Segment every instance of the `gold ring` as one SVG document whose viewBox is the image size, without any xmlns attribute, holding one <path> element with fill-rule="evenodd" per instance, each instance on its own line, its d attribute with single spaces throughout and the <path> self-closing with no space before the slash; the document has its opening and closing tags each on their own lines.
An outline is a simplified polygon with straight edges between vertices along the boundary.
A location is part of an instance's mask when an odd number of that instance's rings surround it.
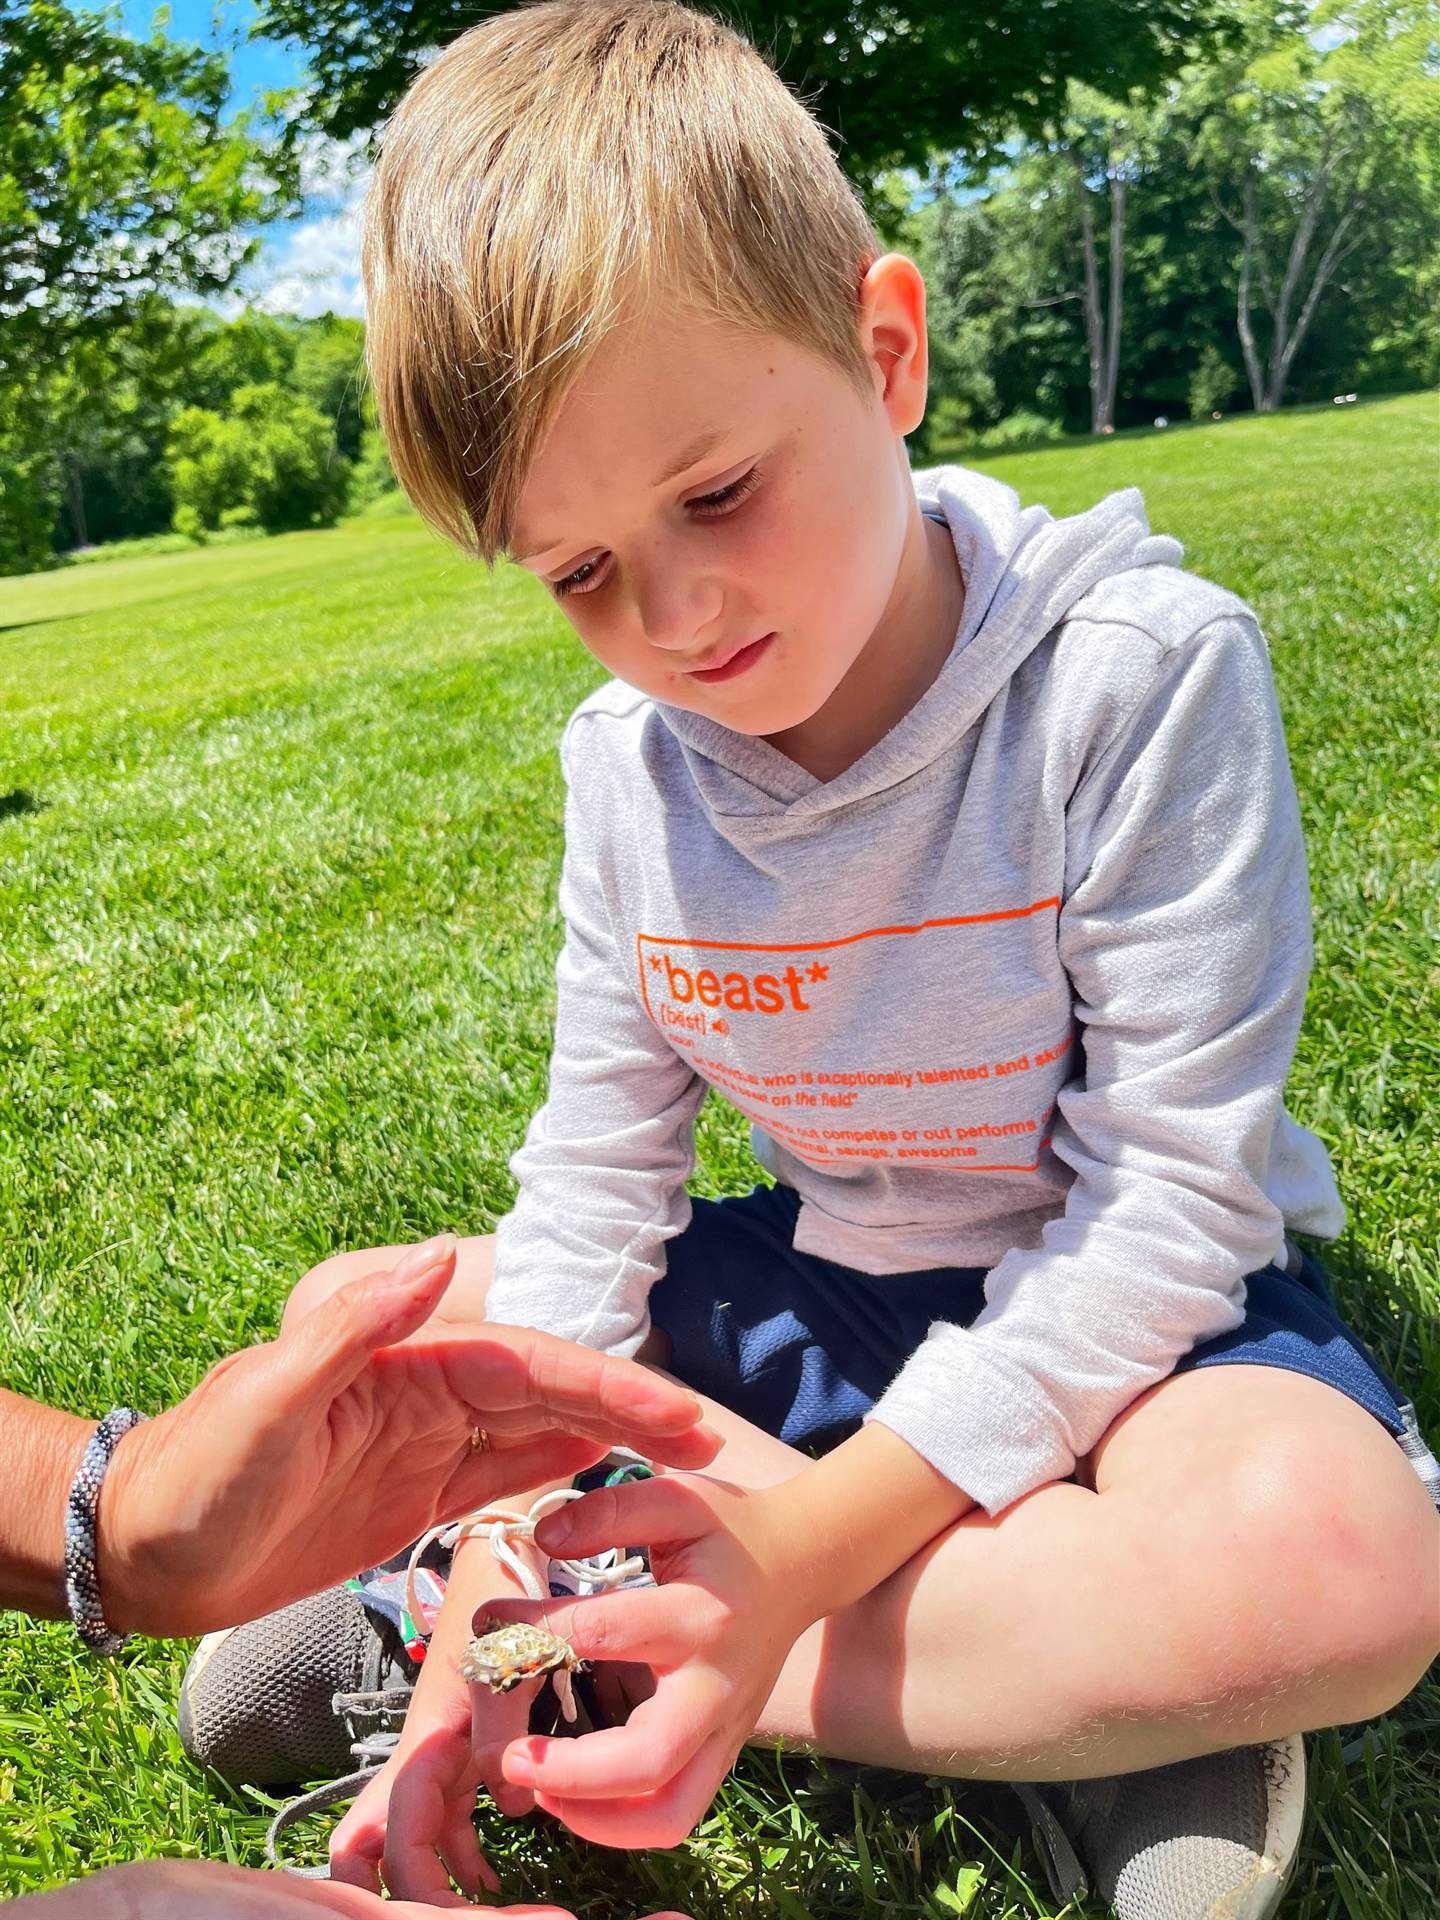
<svg viewBox="0 0 1440 1920">
<path fill-rule="evenodd" d="M 471 1431 L 469 1438 L 469 1452 L 474 1453 L 487 1451 L 490 1445 L 490 1437 L 487 1430 L 477 1425 Z"/>
</svg>

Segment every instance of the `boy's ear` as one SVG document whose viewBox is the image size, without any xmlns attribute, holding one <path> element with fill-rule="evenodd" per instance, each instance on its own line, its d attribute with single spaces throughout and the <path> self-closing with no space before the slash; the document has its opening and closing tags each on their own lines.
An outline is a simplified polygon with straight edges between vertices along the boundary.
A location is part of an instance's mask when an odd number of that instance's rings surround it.
<svg viewBox="0 0 1440 1920">
<path fill-rule="evenodd" d="M 860 290 L 860 335 L 871 364 L 876 393 L 897 435 L 908 435 L 918 427 L 924 415 L 928 376 L 928 345 L 926 325 L 926 288 L 919 268 L 907 256 L 892 252 L 878 257 L 864 276 Z"/>
</svg>

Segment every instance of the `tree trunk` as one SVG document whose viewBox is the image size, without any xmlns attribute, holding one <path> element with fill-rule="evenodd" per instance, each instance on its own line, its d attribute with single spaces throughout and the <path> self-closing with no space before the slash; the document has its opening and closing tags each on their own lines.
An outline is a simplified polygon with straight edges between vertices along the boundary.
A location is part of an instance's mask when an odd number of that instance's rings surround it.
<svg viewBox="0 0 1440 1920">
<path fill-rule="evenodd" d="M 1251 322 L 1250 307 L 1250 283 L 1252 254 L 1257 242 L 1254 214 L 1254 195 L 1253 182 L 1247 173 L 1244 188 L 1244 212 L 1242 260 L 1237 297 L 1237 328 L 1252 396 L 1252 405 L 1256 411 L 1266 411 L 1265 386 Z"/>
<path fill-rule="evenodd" d="M 82 470 L 79 462 L 73 453 L 67 453 L 64 460 L 66 477 L 68 504 L 77 547 L 89 546 L 88 527 L 85 511 Z"/>
<path fill-rule="evenodd" d="M 1093 222 L 1082 154 L 1075 145 L 1070 150 L 1075 172 L 1085 276 L 1083 301 L 1092 409 L 1092 433 L 1100 433 L 1113 425 L 1123 305 L 1124 239 L 1126 182 L 1115 169 L 1113 133 L 1107 143 L 1106 176 L 1110 199 L 1110 220 L 1107 303 L 1103 318 Z"/>
<path fill-rule="evenodd" d="M 1110 422 L 1105 408 L 1102 321 L 1094 233 L 1084 169 L 1084 160 L 1079 148 L 1072 145 L 1070 151 L 1075 170 L 1085 276 L 1083 302 L 1085 329 L 1089 366 L 1089 383 L 1092 406 L 1092 433 L 1100 433 Z"/>
<path fill-rule="evenodd" d="M 1112 424 L 1117 383 L 1121 327 L 1124 266 L 1124 238 L 1126 181 L 1112 169 L 1110 178 L 1111 214 L 1109 259 L 1108 263 L 1109 291 L 1103 396 L 1102 400 L 1103 424 Z"/>
<path fill-rule="evenodd" d="M 1264 271 L 1263 247 L 1255 205 L 1254 180 L 1248 166 L 1243 188 L 1243 218 L 1238 221 L 1212 193 L 1220 212 L 1242 234 L 1242 257 L 1237 292 L 1237 330 L 1256 412 L 1269 412 L 1279 409 L 1295 356 L 1306 337 L 1319 300 L 1341 263 L 1359 243 L 1360 235 L 1341 245 L 1363 202 L 1364 194 L 1353 194 L 1316 265 L 1297 320 L 1291 327 L 1290 313 L 1319 219 L 1329 180 L 1345 153 L 1335 153 L 1328 138 L 1316 176 L 1309 188 L 1292 241 L 1278 298 L 1272 298 L 1272 328 L 1268 362 L 1263 371 L 1251 321 L 1251 262 L 1259 266 L 1265 293 L 1273 295 L 1273 287 Z"/>
</svg>

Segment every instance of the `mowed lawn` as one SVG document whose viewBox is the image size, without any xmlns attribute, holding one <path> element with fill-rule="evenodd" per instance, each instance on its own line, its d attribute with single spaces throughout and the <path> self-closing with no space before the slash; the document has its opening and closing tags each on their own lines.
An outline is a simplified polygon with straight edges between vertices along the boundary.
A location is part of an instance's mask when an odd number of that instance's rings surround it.
<svg viewBox="0 0 1440 1920">
<path fill-rule="evenodd" d="M 269 1336 L 297 1275 L 332 1249 L 491 1228 L 512 1193 L 505 1164 L 543 1095 L 552 995 L 561 794 L 555 744 L 565 714 L 601 676 L 531 578 L 462 562 L 409 516 L 390 513 L 324 532 L 0 581 L 0 1372 L 8 1387 L 96 1416 L 118 1403 L 157 1411 L 235 1345 Z M 1248 598 L 1269 634 L 1309 838 L 1318 962 L 1289 1098 L 1334 1153 L 1351 1221 L 1329 1264 L 1345 1306 L 1440 1431 L 1437 923 L 1436 399 L 1426 395 L 1066 446 L 984 463 L 1025 496 L 1068 514 L 1127 483 L 1143 488 L 1154 525 L 1184 540 L 1188 564 Z M 600 1920 L 676 1905 L 697 1916 L 1052 1915 L 1011 1795 L 760 1754 L 747 1757 L 700 1835 L 679 1853 L 614 1857 L 571 1844 L 544 1823 L 481 1821 L 511 1899 L 550 1897 Z M 26 1891 L 110 1861 L 161 1851 L 259 1862 L 268 1797 L 229 1789 L 183 1760 L 172 1721 L 185 1647 L 142 1643 L 113 1665 L 82 1658 L 70 1631 L 0 1615 L 0 1890 Z M 1440 1888 L 1440 1689 L 1430 1685 L 1377 1725 L 1313 1739 L 1314 1791 L 1293 1920 L 1419 1920 Z M 700 1191 L 743 1189 L 751 1168 L 738 1118 L 712 1099 L 702 1114 Z"/>
</svg>

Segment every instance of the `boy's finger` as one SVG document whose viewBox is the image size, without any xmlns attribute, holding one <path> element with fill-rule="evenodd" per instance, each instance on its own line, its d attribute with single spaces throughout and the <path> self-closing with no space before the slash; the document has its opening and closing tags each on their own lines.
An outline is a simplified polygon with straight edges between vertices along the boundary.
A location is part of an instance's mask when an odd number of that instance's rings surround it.
<svg viewBox="0 0 1440 1920">
<path fill-rule="evenodd" d="M 392 1898 L 424 1902 L 448 1908 L 470 1904 L 452 1893 L 447 1872 L 436 1851 L 441 1834 L 445 1831 L 450 1811 L 442 1787 L 429 1768 L 412 1767 L 398 1772 L 390 1797 L 383 1856 L 383 1878 Z"/>
<path fill-rule="evenodd" d="M 451 1878 L 469 1899 L 474 1900 L 483 1889 L 496 1894 L 501 1889 L 498 1877 L 481 1852 L 478 1839 L 467 1808 L 456 1808 L 451 1811 L 440 1839 L 440 1853 L 443 1863 Z"/>
<path fill-rule="evenodd" d="M 663 1475 L 614 1487 L 602 1487 L 546 1516 L 537 1526 L 536 1543 L 551 1556 L 574 1556 L 599 1552 L 619 1542 L 672 1543 L 692 1540 L 716 1526 L 714 1511 L 696 1483 L 685 1476 Z"/>
<path fill-rule="evenodd" d="M 550 1798 L 612 1800 L 652 1795 L 682 1773 L 711 1739 L 721 1699 L 713 1678 L 684 1669 L 660 1678 L 654 1695 L 635 1709 L 624 1727 L 603 1729 L 572 1740 L 528 1736 L 511 1744 L 502 1758 L 507 1779 L 533 1788 L 538 1801 Z"/>
<path fill-rule="evenodd" d="M 339 1883 L 356 1887 L 379 1897 L 381 1890 L 379 1863 L 381 1848 L 378 1844 L 373 1857 L 352 1844 L 337 1849 L 333 1841 L 330 1856 L 330 1878 Z"/>
<path fill-rule="evenodd" d="M 626 1850 L 675 1847 L 683 1843 L 705 1815 L 732 1760 L 727 1735 L 717 1732 L 678 1775 L 654 1794 L 611 1800 L 570 1799 L 541 1795 L 537 1803 L 579 1837 L 593 1843 Z"/>
<path fill-rule="evenodd" d="M 377 1806 L 367 1803 L 368 1793 L 341 1820 L 329 1838 L 329 1857 L 331 1878 L 341 1883 L 363 1889 L 379 1897 L 381 1890 L 379 1867 L 384 1845 L 385 1823 L 384 1800 Z"/>
<path fill-rule="evenodd" d="M 477 1682 L 468 1686 L 471 1710 L 471 1745 L 481 1784 L 500 1813 L 507 1818 L 516 1819 L 533 1810 L 534 1796 L 530 1791 L 507 1783 L 500 1763 L 505 1748 L 527 1731 L 531 1706 L 544 1681 L 522 1683 L 506 1695 L 497 1695 Z"/>
<path fill-rule="evenodd" d="M 576 1600 L 535 1601 L 508 1595 L 486 1602 L 477 1614 L 472 1631 L 482 1636 L 488 1620 L 504 1625 L 521 1623 L 541 1627 L 567 1642 L 580 1660 L 630 1660 L 662 1671 L 683 1665 L 693 1654 L 696 1642 L 695 1591 L 678 1586 L 637 1588 Z"/>
</svg>

